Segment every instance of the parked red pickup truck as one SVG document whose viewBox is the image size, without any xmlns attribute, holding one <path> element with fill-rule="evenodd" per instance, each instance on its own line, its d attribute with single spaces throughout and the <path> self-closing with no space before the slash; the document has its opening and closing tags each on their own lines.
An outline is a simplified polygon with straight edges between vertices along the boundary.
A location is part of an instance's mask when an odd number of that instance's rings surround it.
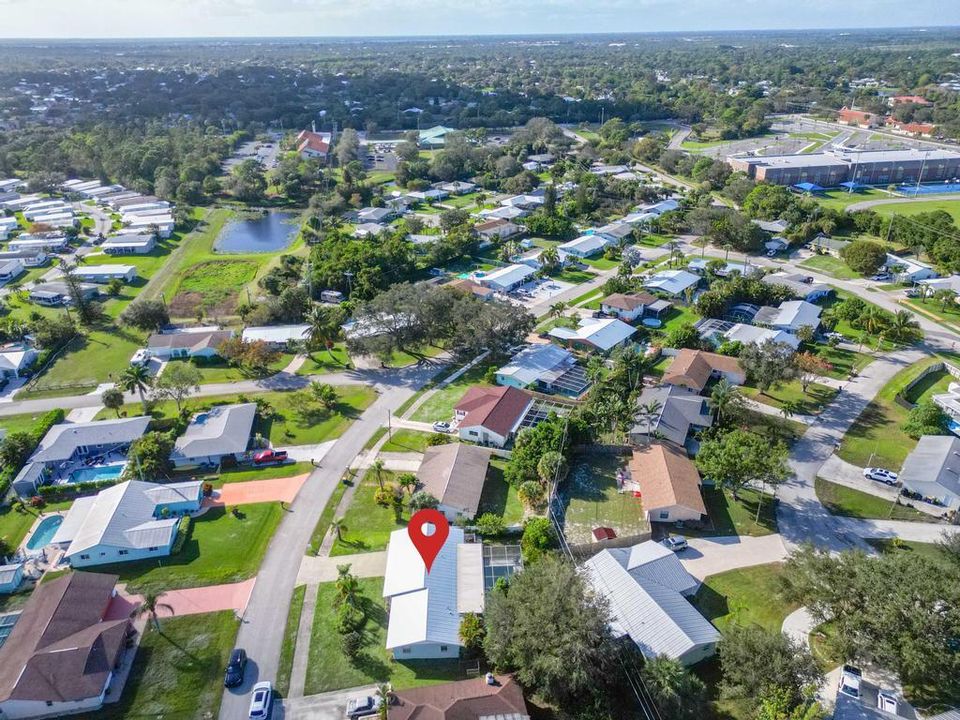
<svg viewBox="0 0 960 720">
<path fill-rule="evenodd" d="M 282 463 L 288 461 L 288 453 L 285 451 L 280 451 L 271 449 L 267 449 L 259 452 L 254 455 L 253 461 L 255 465 L 263 465 L 275 463 Z"/>
</svg>

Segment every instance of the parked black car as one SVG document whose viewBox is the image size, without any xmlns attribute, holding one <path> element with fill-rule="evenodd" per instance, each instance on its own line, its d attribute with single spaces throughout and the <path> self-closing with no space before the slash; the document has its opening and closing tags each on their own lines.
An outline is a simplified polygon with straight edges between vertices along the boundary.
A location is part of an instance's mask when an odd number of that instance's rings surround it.
<svg viewBox="0 0 960 720">
<path fill-rule="evenodd" d="M 235 649 L 232 653 L 225 673 L 224 684 L 225 687 L 234 687 L 242 684 L 247 660 L 247 656 L 245 650 L 241 649 Z"/>
</svg>

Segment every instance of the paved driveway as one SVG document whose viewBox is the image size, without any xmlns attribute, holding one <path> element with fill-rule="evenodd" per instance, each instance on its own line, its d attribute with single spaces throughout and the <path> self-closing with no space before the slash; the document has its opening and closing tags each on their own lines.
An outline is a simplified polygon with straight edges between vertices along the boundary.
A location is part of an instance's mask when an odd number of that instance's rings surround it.
<svg viewBox="0 0 960 720">
<path fill-rule="evenodd" d="M 302 474 L 286 478 L 280 478 L 256 481 L 229 483 L 214 491 L 213 497 L 204 499 L 203 504 L 207 506 L 228 506 L 278 501 L 291 503 L 310 474 Z"/>
<path fill-rule="evenodd" d="M 281 717 L 285 720 L 343 720 L 348 700 L 356 696 L 373 695 L 377 689 L 373 686 L 367 686 L 302 697 L 284 699 L 282 705 L 275 708 L 271 720 L 277 720 Z"/>
<path fill-rule="evenodd" d="M 740 568 L 782 561 L 786 556 L 786 549 L 779 535 L 773 534 L 759 537 L 739 536 L 688 539 L 689 548 L 680 552 L 678 556 L 686 570 L 695 577 L 701 580 L 712 575 Z"/>
</svg>

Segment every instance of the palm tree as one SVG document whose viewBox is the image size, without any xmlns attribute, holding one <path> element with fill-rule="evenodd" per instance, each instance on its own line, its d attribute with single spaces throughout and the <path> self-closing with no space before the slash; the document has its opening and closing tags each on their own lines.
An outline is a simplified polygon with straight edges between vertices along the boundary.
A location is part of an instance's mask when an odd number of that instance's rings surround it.
<svg viewBox="0 0 960 720">
<path fill-rule="evenodd" d="M 563 315 L 567 308 L 567 302 L 560 301 L 555 303 L 550 306 L 549 311 L 550 315 L 554 317 L 559 318 Z"/>
<path fill-rule="evenodd" d="M 307 313 L 305 320 L 308 325 L 307 334 L 308 344 L 313 347 L 325 346 L 332 360 L 334 358 L 332 350 L 341 332 L 341 320 L 339 308 L 335 309 L 321 305 L 313 305 Z"/>
<path fill-rule="evenodd" d="M 384 461 L 378 458 L 371 465 L 371 469 L 373 469 L 375 473 L 380 490 L 383 490 L 384 488 L 382 473 L 384 466 Z"/>
<path fill-rule="evenodd" d="M 410 472 L 406 472 L 400 474 L 396 479 L 398 486 L 407 491 L 411 496 L 415 490 L 418 483 L 416 475 Z"/>
<path fill-rule="evenodd" d="M 587 379 L 593 384 L 597 383 L 602 377 L 606 366 L 603 358 L 598 355 L 591 355 L 587 361 L 586 372 Z"/>
<path fill-rule="evenodd" d="M 786 400 L 782 402 L 780 410 L 784 418 L 788 419 L 794 415 L 799 414 L 802 409 L 802 405 L 799 401 L 793 400 Z"/>
<path fill-rule="evenodd" d="M 143 594 L 141 603 L 131 612 L 131 617 L 138 618 L 146 615 L 157 631 L 161 631 L 158 616 L 159 610 L 164 610 L 174 615 L 174 610 L 172 606 L 159 600 L 163 593 L 147 592 Z"/>
<path fill-rule="evenodd" d="M 948 305 L 956 300 L 956 295 L 952 290 L 946 289 L 935 290 L 933 295 L 933 299 L 941 304 L 941 311 L 945 312 Z"/>
<path fill-rule="evenodd" d="M 136 391 L 139 395 L 145 414 L 147 411 L 145 391 L 152 385 L 153 380 L 148 370 L 144 365 L 136 364 L 131 364 L 122 372 L 117 384 L 125 392 L 132 392 Z"/>
<path fill-rule="evenodd" d="M 917 333 L 920 329 L 920 324 L 908 310 L 901 310 L 896 312 L 890 325 L 890 334 L 896 339 L 903 342 L 907 341 L 913 337 L 916 337 Z"/>
<path fill-rule="evenodd" d="M 375 695 L 379 702 L 377 709 L 378 720 L 387 720 L 389 711 L 388 708 L 392 698 L 392 689 L 390 683 L 377 683 Z"/>
<path fill-rule="evenodd" d="M 646 428 L 646 441 L 648 445 L 652 442 L 652 437 L 651 432 L 653 420 L 658 417 L 662 409 L 662 402 L 655 400 L 648 403 L 641 404 L 638 409 L 638 416 L 643 421 Z"/>
<path fill-rule="evenodd" d="M 880 308 L 872 305 L 861 317 L 861 322 L 865 331 L 872 335 L 878 335 L 884 332 L 888 327 L 890 322 L 887 313 Z"/>
<path fill-rule="evenodd" d="M 343 541 L 343 533 L 349 529 L 346 525 L 343 518 L 337 518 L 332 521 L 330 526 L 336 534 L 337 540 Z"/>
<path fill-rule="evenodd" d="M 351 564 L 337 565 L 338 577 L 334 584 L 338 594 L 338 600 L 354 607 L 356 607 L 360 600 L 360 593 L 359 582 L 357 578 L 349 572 L 351 567 Z"/>
<path fill-rule="evenodd" d="M 711 407 L 717 414 L 718 424 L 722 424 L 738 406 L 742 405 L 742 396 L 737 388 L 730 383 L 726 378 L 722 378 L 714 387 L 708 402 Z"/>
<path fill-rule="evenodd" d="M 539 258 L 541 265 L 546 268 L 554 268 L 560 263 L 559 254 L 555 246 L 550 246 L 543 249 Z"/>
</svg>

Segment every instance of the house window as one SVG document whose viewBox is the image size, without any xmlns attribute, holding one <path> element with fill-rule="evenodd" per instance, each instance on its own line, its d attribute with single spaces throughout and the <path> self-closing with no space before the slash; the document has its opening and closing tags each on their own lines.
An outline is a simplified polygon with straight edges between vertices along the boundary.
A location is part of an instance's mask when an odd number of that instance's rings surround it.
<svg viewBox="0 0 960 720">
<path fill-rule="evenodd" d="M 659 513 L 660 520 L 664 520 L 669 519 L 669 511 L 664 511 Z"/>
<path fill-rule="evenodd" d="M 157 546 L 153 546 L 148 548 L 148 551 L 153 552 L 158 550 L 159 549 Z"/>
<path fill-rule="evenodd" d="M 119 550 L 118 553 L 118 555 L 125 555 L 129 554 L 129 551 L 127 550 Z"/>
<path fill-rule="evenodd" d="M 405 647 L 401 649 L 401 653 L 404 654 L 410 654 L 412 649 Z"/>
<path fill-rule="evenodd" d="M 480 434 L 476 431 L 470 430 L 472 431 L 468 431 L 468 435 L 474 437 L 476 437 Z"/>
<path fill-rule="evenodd" d="M 87 554 L 82 554 L 78 557 L 82 560 L 89 560 L 90 558 L 91 557 Z"/>
<path fill-rule="evenodd" d="M 441 645 L 440 648 L 440 652 L 442 652 L 444 653 L 448 651 L 448 646 L 446 645 Z"/>
</svg>

